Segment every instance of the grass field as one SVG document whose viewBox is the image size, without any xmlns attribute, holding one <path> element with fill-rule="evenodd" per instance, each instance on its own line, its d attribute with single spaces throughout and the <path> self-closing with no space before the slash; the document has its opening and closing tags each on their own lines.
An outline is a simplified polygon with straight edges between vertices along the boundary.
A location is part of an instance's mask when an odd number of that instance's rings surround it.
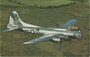
<svg viewBox="0 0 90 57">
<path fill-rule="evenodd" d="M 40 6 L 45 6 L 43 7 L 50 6 L 54 6 L 55 5 L 56 6 L 61 5 L 70 4 L 70 3 L 75 1 L 67 0 L 34 0 L 36 1 L 32 0 L 25 0 L 21 1 L 23 0 L 17 0 L 23 4 L 25 4 L 33 6 L 35 5 Z"/>
<path fill-rule="evenodd" d="M 72 40 L 70 44 L 68 41 L 65 41 L 63 42 L 61 47 L 60 48 L 59 43 L 55 43 L 50 41 L 46 42 L 33 45 L 22 45 L 24 44 L 22 43 L 27 41 L 38 37 L 42 35 L 39 35 L 35 34 L 37 35 L 30 34 L 28 37 L 27 33 L 25 33 L 19 30 L 16 30 L 9 32 L 4 33 L 1 31 L 1 55 L 4 56 L 32 56 L 30 57 L 35 56 L 37 57 L 38 56 L 44 57 L 43 56 L 62 57 L 75 57 L 73 56 L 78 57 L 88 57 L 89 53 L 88 52 L 89 32 L 88 27 L 89 29 L 88 9 L 88 5 L 87 5 L 83 3 L 78 3 L 71 5 L 63 7 L 61 7 L 50 9 L 51 8 L 46 9 L 34 8 L 21 6 L 21 5 L 19 6 L 18 4 L 14 4 L 10 2 L 9 2 L 6 0 L 5 2 L 3 1 L 2 5 L 0 5 L 1 6 L 2 6 L 0 10 L 1 14 L 1 16 L 0 21 L 1 19 L 0 26 L 1 27 L 0 30 L 1 30 L 5 29 L 6 27 L 7 22 L 8 24 L 9 17 L 12 10 L 16 10 L 19 14 L 21 18 L 24 22 L 30 23 L 36 25 L 38 25 L 46 27 L 55 27 L 57 23 L 58 24 L 63 25 L 67 20 L 72 19 L 73 19 L 73 18 L 78 20 L 78 25 L 83 33 L 83 36 L 81 40 L 73 39 Z M 30 0 L 32 1 L 34 0 Z"/>
<path fill-rule="evenodd" d="M 24 5 L 38 7 L 51 7 L 49 6 L 53 7 L 57 6 L 68 5 L 74 3 L 76 1 L 66 0 L 34 0 L 36 1 L 32 0 L 0 0 L 1 3 L 0 4 L 6 5 L 9 4 L 7 5 L 12 5 L 19 6 Z"/>
</svg>

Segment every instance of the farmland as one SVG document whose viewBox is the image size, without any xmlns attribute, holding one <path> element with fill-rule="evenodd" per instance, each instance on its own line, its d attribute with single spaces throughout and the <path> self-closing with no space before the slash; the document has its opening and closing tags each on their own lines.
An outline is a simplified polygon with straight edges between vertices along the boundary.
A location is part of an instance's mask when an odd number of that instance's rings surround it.
<svg viewBox="0 0 90 57">
<path fill-rule="evenodd" d="M 88 29 L 89 31 L 89 27 L 88 23 L 89 25 L 88 13 L 88 9 L 89 9 L 87 4 L 85 3 L 87 2 L 83 2 L 75 3 L 71 5 L 65 6 L 54 8 L 43 8 L 43 9 L 35 7 L 29 7 L 14 3 L 10 2 L 7 0 L 1 0 L 3 1 L 0 5 L 1 6 L 0 13 L 1 11 L 1 16 L 0 20 L 1 20 L 0 24 L 1 28 L 0 27 L 1 33 L 1 55 L 4 56 L 43 56 L 41 57 L 46 56 L 59 57 L 59 56 L 63 57 L 67 56 L 65 57 L 73 57 L 73 56 L 77 57 L 81 56 L 79 57 L 87 57 L 89 55 L 88 52 L 89 33 Z M 4 30 L 6 27 L 6 23 L 7 25 L 10 15 L 10 14 L 12 10 L 14 10 L 18 12 L 21 18 L 24 22 L 45 27 L 60 27 L 55 24 L 60 24 L 58 25 L 63 26 L 64 23 L 71 19 L 76 19 L 78 20 L 78 24 L 77 24 L 80 28 L 83 34 L 83 36 L 81 40 L 74 39 L 73 38 L 71 42 L 67 41 L 65 41 L 63 42 L 61 48 L 59 43 L 52 42 L 50 41 L 46 42 L 33 45 L 23 45 L 23 41 L 24 42 L 31 40 L 40 36 L 43 36 L 41 35 L 36 34 L 34 35 L 35 34 L 26 35 L 28 34 L 20 30 L 16 30 L 9 32 L 3 33 L 2 30 Z M 22 4 L 23 3 L 26 3 L 28 1 L 33 1 L 31 2 L 32 4 L 34 0 L 22 0 Z M 17 0 L 20 1 L 21 1 L 21 0 Z M 46 1 L 48 0 L 44 0 Z M 29 2 L 28 3 L 29 5 Z"/>
</svg>

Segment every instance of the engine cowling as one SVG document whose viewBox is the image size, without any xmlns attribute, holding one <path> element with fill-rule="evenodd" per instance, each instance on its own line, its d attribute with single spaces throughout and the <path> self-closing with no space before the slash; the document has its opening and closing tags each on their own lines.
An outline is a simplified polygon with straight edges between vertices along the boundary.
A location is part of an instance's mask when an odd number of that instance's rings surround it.
<svg viewBox="0 0 90 57">
<path fill-rule="evenodd" d="M 62 39 L 68 39 L 68 36 L 62 35 L 56 35 L 51 39 L 58 42 Z"/>
<path fill-rule="evenodd" d="M 79 31 L 79 27 L 75 26 L 71 26 L 73 27 L 69 27 L 67 28 L 71 31 Z"/>
</svg>

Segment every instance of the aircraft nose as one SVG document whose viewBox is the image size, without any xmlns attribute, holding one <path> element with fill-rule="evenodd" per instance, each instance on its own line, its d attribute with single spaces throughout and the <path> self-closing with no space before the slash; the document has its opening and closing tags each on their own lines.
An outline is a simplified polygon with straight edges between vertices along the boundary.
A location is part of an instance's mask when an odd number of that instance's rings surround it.
<svg viewBox="0 0 90 57">
<path fill-rule="evenodd" d="M 81 39 L 82 37 L 82 33 L 80 32 L 75 34 L 76 38 L 77 38 Z"/>
</svg>

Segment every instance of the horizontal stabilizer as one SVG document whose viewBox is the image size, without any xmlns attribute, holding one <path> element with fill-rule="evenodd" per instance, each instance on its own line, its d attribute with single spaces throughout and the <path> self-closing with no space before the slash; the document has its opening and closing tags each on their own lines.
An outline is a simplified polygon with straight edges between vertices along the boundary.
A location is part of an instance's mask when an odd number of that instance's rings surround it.
<svg viewBox="0 0 90 57">
<path fill-rule="evenodd" d="M 7 29 L 3 30 L 3 32 L 8 32 L 12 30 L 10 29 Z"/>
<path fill-rule="evenodd" d="M 64 28 L 66 28 L 76 25 L 77 21 L 76 19 L 72 19 L 68 21 L 64 26 Z"/>
<path fill-rule="evenodd" d="M 8 28 L 4 30 L 2 31 L 4 32 L 8 32 L 16 29 L 18 28 Z"/>
</svg>

